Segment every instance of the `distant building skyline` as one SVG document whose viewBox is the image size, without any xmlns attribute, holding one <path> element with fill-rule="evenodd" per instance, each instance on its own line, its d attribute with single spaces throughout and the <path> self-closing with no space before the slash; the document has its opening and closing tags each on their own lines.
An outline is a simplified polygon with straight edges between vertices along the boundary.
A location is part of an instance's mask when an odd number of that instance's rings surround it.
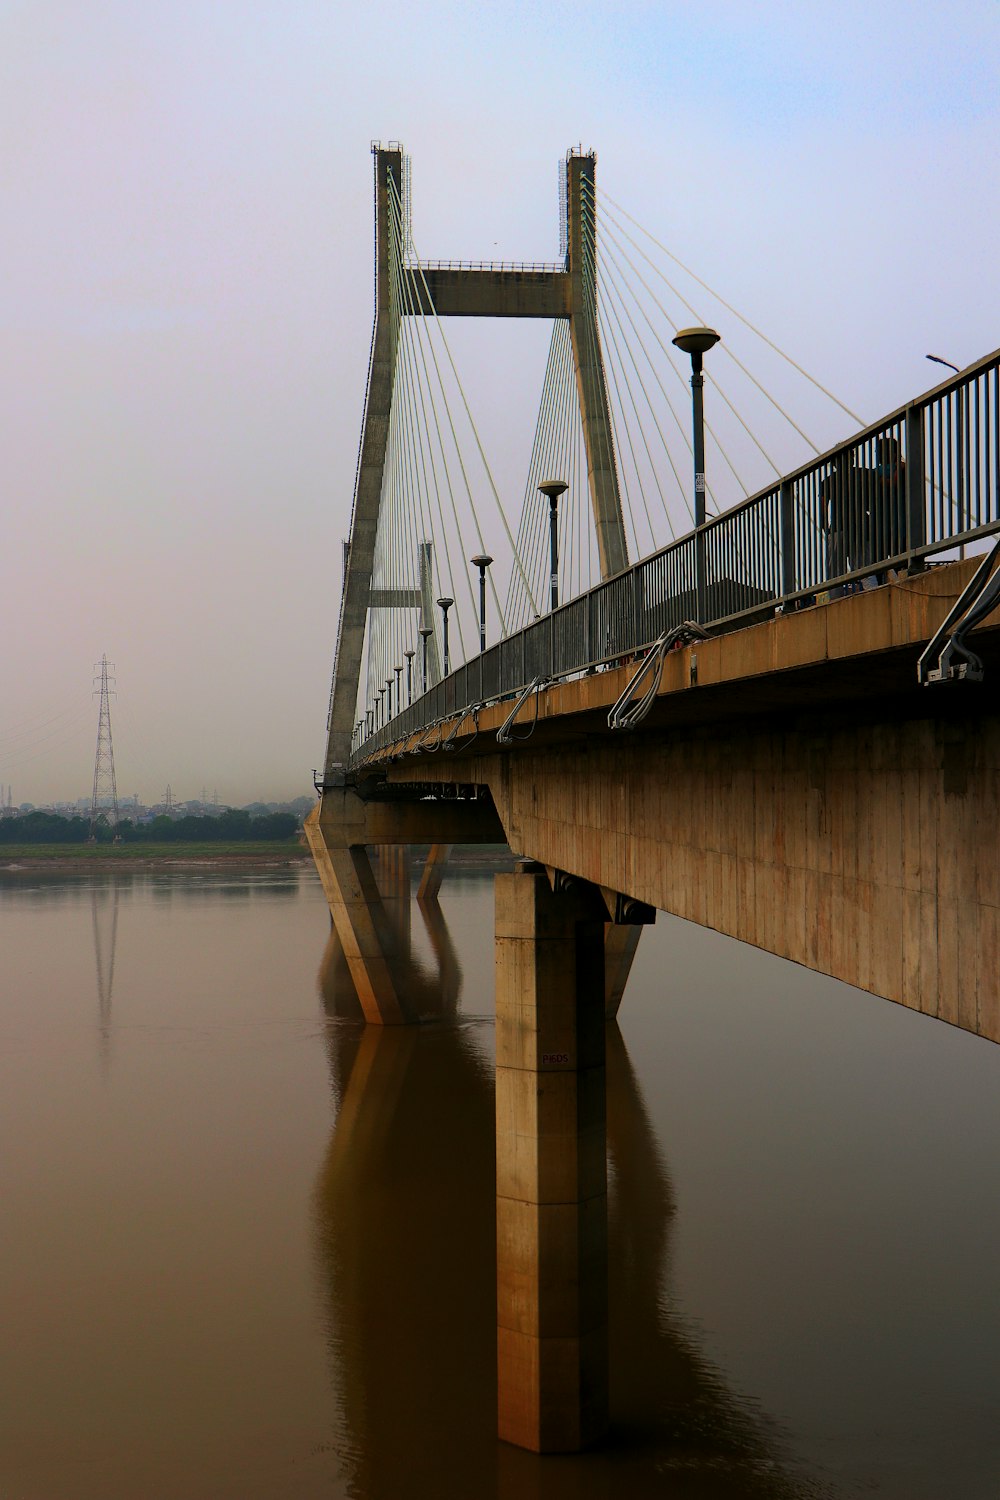
<svg viewBox="0 0 1000 1500">
<path fill-rule="evenodd" d="M 315 795 L 303 794 L 297 797 L 280 799 L 255 798 L 242 805 L 214 802 L 205 803 L 198 799 L 177 799 L 169 805 L 161 801 L 146 803 L 131 796 L 118 799 L 119 813 L 121 817 L 154 815 L 164 811 L 187 815 L 214 814 L 258 808 L 274 811 L 307 807 L 315 801 Z M 82 797 L 75 799 L 56 799 L 43 803 L 28 802 L 0 803 L 0 816 L 15 815 L 37 810 L 57 813 L 68 816 L 88 816 L 92 806 L 92 797 Z M 99 807 L 111 806 L 108 802 L 100 802 Z"/>
</svg>

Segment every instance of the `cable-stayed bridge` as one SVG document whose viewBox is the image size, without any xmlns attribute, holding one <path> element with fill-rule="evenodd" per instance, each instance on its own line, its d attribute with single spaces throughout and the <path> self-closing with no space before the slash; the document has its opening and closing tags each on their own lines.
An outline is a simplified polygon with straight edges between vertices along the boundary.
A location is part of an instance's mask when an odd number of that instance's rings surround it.
<svg viewBox="0 0 1000 1500">
<path fill-rule="evenodd" d="M 319 806 L 306 828 L 366 1019 L 383 1024 L 421 1019 L 397 961 L 369 846 L 431 844 L 430 887 L 451 842 L 505 842 L 524 860 L 517 874 L 497 877 L 498 1326 L 501 1436 L 537 1449 L 580 1446 L 607 1420 L 603 1369 L 604 1022 L 620 1001 L 641 926 L 666 909 L 979 1034 L 1000 1041 L 1000 876 L 994 836 L 1000 800 L 1000 718 L 996 706 L 1000 581 L 1000 354 L 994 353 L 876 422 L 866 425 L 599 190 L 594 154 L 570 151 L 561 170 L 562 257 L 551 265 L 423 262 L 412 240 L 408 163 L 400 147 L 375 148 L 376 313 Z M 507 514 L 445 325 L 466 317 L 546 319 L 552 330 L 520 515 Z M 797 402 L 807 404 L 821 434 L 850 425 L 845 441 L 817 441 Z"/>
</svg>

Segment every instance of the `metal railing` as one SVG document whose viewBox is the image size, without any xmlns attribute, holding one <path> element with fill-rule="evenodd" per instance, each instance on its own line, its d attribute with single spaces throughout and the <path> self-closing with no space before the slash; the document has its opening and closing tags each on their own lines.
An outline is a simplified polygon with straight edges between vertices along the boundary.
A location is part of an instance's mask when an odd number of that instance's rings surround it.
<svg viewBox="0 0 1000 1500">
<path fill-rule="evenodd" d="M 424 271 L 468 271 L 560 274 L 566 272 L 565 262 L 541 262 L 438 259 L 417 259 L 407 258 L 403 263 L 403 269 L 415 272 Z"/>
<path fill-rule="evenodd" d="M 756 495 L 471 659 L 362 741 L 353 752 L 350 765 L 424 727 L 480 704 L 516 695 L 537 679 L 552 680 L 582 674 L 646 649 L 670 629 L 692 619 L 717 634 L 811 600 L 822 590 L 844 588 L 893 568 L 916 573 L 931 555 L 963 551 L 966 545 L 1000 530 L 1000 354 L 999 350 Z"/>
</svg>

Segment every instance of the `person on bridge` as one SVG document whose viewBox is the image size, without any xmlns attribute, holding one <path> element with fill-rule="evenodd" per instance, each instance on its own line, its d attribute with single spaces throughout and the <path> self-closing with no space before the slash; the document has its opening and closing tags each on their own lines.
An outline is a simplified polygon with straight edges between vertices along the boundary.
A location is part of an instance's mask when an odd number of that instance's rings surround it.
<svg viewBox="0 0 1000 1500">
<path fill-rule="evenodd" d="M 867 565 L 871 559 L 870 544 L 872 497 L 874 471 L 856 466 L 856 454 L 842 455 L 820 483 L 821 522 L 826 541 L 826 577 L 832 579 Z"/>
<path fill-rule="evenodd" d="M 905 464 L 900 456 L 898 439 L 891 437 L 880 437 L 876 443 L 876 457 L 874 499 L 872 511 L 872 543 L 871 560 L 875 562 L 904 553 L 907 547 Z"/>
</svg>

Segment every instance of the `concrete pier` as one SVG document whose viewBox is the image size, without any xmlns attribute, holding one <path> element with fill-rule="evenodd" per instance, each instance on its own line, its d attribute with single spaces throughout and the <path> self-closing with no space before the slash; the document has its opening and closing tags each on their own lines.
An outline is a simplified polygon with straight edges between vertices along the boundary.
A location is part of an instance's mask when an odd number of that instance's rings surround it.
<svg viewBox="0 0 1000 1500">
<path fill-rule="evenodd" d="M 601 1438 L 608 1425 L 607 1224 L 604 947 L 606 911 L 594 886 L 554 891 L 540 866 L 526 865 L 513 874 L 496 876 L 496 1003 L 498 1422 L 501 1439 L 538 1452 L 573 1452 Z"/>
<path fill-rule="evenodd" d="M 325 789 L 322 802 L 305 820 L 305 832 L 366 1020 L 374 1024 L 403 1024 L 416 1018 L 407 1000 L 406 972 L 401 973 L 398 922 L 394 926 L 392 907 L 401 903 L 409 913 L 409 863 L 401 854 L 391 855 L 384 845 L 399 849 L 412 844 L 436 844 L 437 858 L 429 863 L 437 886 L 450 843 L 503 843 L 503 831 L 490 800 L 413 803 L 406 805 L 362 799 L 348 786 Z M 373 847 L 382 849 L 377 859 L 384 889 L 380 890 L 369 852 Z M 427 898 L 423 883 L 419 895 Z"/>
</svg>

